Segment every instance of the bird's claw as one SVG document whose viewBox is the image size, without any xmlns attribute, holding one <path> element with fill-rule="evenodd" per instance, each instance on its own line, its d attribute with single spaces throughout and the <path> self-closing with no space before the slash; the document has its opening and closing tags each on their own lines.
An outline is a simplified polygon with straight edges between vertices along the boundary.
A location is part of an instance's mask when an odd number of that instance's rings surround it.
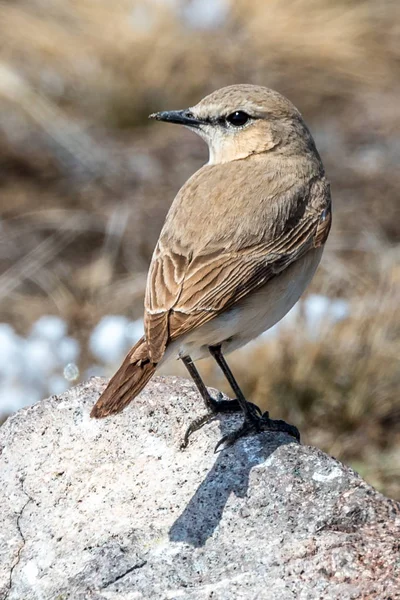
<svg viewBox="0 0 400 600">
<path fill-rule="evenodd" d="M 214 419 L 218 413 L 229 413 L 241 411 L 241 407 L 236 399 L 226 400 L 221 392 L 218 392 L 216 399 L 210 396 L 207 402 L 208 413 L 198 417 L 190 424 L 185 433 L 180 447 L 183 449 L 187 447 L 189 441 L 189 437 L 196 431 Z M 249 403 L 250 407 L 254 407 L 254 410 L 261 410 L 256 405 Z"/>
<path fill-rule="evenodd" d="M 222 445 L 226 448 L 234 444 L 239 439 L 248 435 L 254 435 L 264 431 L 271 431 L 287 433 L 300 442 L 300 434 L 298 428 L 289 424 L 282 420 L 273 420 L 269 418 L 269 413 L 266 411 L 260 416 L 254 413 L 250 416 L 247 417 L 242 425 L 239 429 L 224 436 L 217 444 L 214 450 L 215 453 L 219 452 Z"/>
</svg>

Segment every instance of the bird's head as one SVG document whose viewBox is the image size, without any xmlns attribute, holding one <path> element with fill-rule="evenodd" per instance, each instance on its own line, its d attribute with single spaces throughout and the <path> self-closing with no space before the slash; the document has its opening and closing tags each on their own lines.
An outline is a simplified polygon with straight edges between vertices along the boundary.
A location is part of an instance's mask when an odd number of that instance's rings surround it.
<svg viewBox="0 0 400 600">
<path fill-rule="evenodd" d="M 194 131 L 206 141 L 209 147 L 210 155 L 209 164 L 219 164 L 246 158 L 252 155 L 277 150 L 281 153 L 297 152 L 305 146 L 313 147 L 312 139 L 299 112 L 290 101 L 276 91 L 260 86 L 242 84 L 222 88 L 207 96 L 194 106 L 185 110 L 165 111 L 152 114 L 149 118 L 183 125 Z"/>
</svg>

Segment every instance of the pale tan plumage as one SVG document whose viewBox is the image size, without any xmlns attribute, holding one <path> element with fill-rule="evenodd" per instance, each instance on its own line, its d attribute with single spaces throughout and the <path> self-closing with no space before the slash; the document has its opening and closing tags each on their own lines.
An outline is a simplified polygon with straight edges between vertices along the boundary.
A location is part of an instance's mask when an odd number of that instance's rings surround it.
<svg viewBox="0 0 400 600">
<path fill-rule="evenodd" d="M 138 394 L 153 374 L 158 364 L 172 356 L 192 355 L 196 358 L 206 355 L 208 347 L 220 345 L 226 352 L 238 347 L 279 320 L 298 299 L 314 273 L 330 229 L 331 209 L 329 186 L 325 179 L 323 167 L 311 136 L 299 113 L 291 103 L 276 92 L 256 86 L 240 85 L 218 90 L 184 113 L 186 119 L 198 120 L 201 125 L 191 125 L 210 145 L 210 162 L 193 175 L 178 193 L 171 207 L 153 255 L 148 277 L 145 302 L 145 335 L 131 351 L 92 411 L 92 416 L 102 417 L 121 410 Z M 250 115 L 251 121 L 242 127 L 231 127 L 224 117 L 240 110 Z M 183 113 L 159 113 L 166 116 Z"/>
</svg>

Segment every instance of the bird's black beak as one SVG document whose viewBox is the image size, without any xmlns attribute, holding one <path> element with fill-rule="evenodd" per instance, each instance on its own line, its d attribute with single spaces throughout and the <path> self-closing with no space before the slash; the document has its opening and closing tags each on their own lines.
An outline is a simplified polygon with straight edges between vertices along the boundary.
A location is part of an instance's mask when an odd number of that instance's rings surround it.
<svg viewBox="0 0 400 600">
<path fill-rule="evenodd" d="M 172 111 L 166 111 L 154 113 L 148 116 L 150 119 L 154 119 L 162 121 L 184 125 L 191 127 L 198 128 L 204 121 L 196 118 L 188 108 L 184 110 Z"/>
</svg>

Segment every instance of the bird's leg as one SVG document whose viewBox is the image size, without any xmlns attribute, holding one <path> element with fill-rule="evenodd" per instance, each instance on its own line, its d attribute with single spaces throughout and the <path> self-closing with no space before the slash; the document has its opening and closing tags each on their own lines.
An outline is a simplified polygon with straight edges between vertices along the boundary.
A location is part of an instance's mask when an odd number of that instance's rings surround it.
<svg viewBox="0 0 400 600">
<path fill-rule="evenodd" d="M 220 412 L 235 412 L 241 410 L 241 405 L 236 399 L 232 400 L 223 400 L 220 392 L 215 400 L 208 391 L 199 373 L 190 356 L 184 356 L 180 358 L 188 371 L 204 401 L 206 407 L 208 411 L 206 414 L 199 417 L 194 420 L 187 429 L 182 444 L 182 448 L 187 446 L 190 435 L 201 428 L 205 424 L 209 422 Z"/>
<path fill-rule="evenodd" d="M 223 437 L 218 443 L 215 449 L 216 452 L 220 446 L 224 444 L 228 446 L 233 444 L 239 438 L 252 433 L 258 433 L 262 431 L 276 431 L 288 433 L 300 441 L 300 435 L 297 428 L 280 420 L 271 420 L 267 411 L 262 413 L 258 406 L 251 403 L 246 400 L 227 363 L 222 353 L 220 345 L 209 347 L 209 351 L 220 367 L 236 396 L 239 404 L 244 414 L 244 424 L 236 431 Z"/>
<path fill-rule="evenodd" d="M 197 388 L 200 394 L 204 401 L 206 408 L 215 415 L 218 412 L 223 412 L 225 409 L 219 410 L 219 406 L 230 405 L 232 402 L 236 404 L 235 401 L 224 401 L 217 399 L 212 398 L 199 373 L 190 356 L 182 356 L 181 359 L 183 363 L 187 369 Z M 236 408 L 230 408 L 230 410 L 239 410 L 240 406 L 238 404 Z"/>
<path fill-rule="evenodd" d="M 246 419 L 251 420 L 254 418 L 259 418 L 262 414 L 260 409 L 255 405 L 246 400 L 227 363 L 222 353 L 220 344 L 219 346 L 209 346 L 210 355 L 214 358 L 221 369 L 236 396 L 239 405 Z"/>
</svg>

